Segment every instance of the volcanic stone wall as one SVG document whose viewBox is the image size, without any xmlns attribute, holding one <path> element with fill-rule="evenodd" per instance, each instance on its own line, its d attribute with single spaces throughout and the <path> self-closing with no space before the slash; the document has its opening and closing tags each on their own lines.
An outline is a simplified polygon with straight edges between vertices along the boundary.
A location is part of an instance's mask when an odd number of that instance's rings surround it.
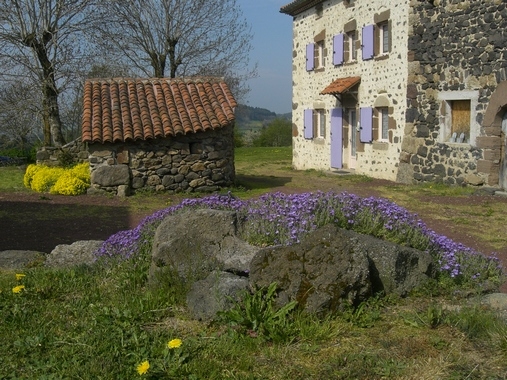
<svg viewBox="0 0 507 380">
<path fill-rule="evenodd" d="M 409 68 L 405 135 L 400 156 L 400 165 L 397 181 L 404 182 L 437 181 L 452 184 L 467 184 L 497 186 L 499 181 L 499 165 L 501 158 L 502 135 L 500 126 L 484 125 L 485 114 L 491 97 L 499 83 L 507 79 L 507 7 L 505 1 L 495 0 L 478 1 L 444 0 L 411 0 L 409 20 L 410 24 L 408 47 Z M 445 143 L 439 135 L 444 115 L 442 93 L 453 95 L 452 91 L 478 94 L 470 109 L 475 122 L 469 144 Z"/>
<path fill-rule="evenodd" d="M 210 192 L 233 184 L 235 178 L 233 136 L 233 125 L 218 130 L 179 136 L 175 138 L 159 139 L 126 143 L 104 144 L 90 144 L 89 147 L 92 185 L 89 193 L 106 191 L 121 195 L 127 195 L 130 189 L 136 190 L 145 189 L 156 191 L 165 191 L 169 193 L 188 192 Z"/>
</svg>

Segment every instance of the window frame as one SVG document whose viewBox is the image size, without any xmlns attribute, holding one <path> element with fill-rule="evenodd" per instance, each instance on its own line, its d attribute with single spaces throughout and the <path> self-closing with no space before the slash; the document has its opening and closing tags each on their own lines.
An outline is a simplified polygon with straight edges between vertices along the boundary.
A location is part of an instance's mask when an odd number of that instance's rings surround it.
<svg viewBox="0 0 507 380">
<path fill-rule="evenodd" d="M 316 41 L 314 44 L 314 61 L 313 70 L 317 70 L 322 69 L 325 67 L 325 43 L 323 39 L 322 40 Z"/>
<path fill-rule="evenodd" d="M 480 133 L 480 125 L 477 121 L 477 108 L 479 95 L 479 91 L 448 91 L 439 93 L 438 100 L 441 102 L 439 120 L 439 127 L 438 142 L 448 144 L 465 144 L 475 146 L 476 144 L 476 139 Z M 453 130 L 453 114 L 452 101 L 462 101 L 466 100 L 470 101 L 470 120 L 468 141 L 458 142 L 460 141 L 451 141 Z"/>
<path fill-rule="evenodd" d="M 314 138 L 321 139 L 325 139 L 327 130 L 326 125 L 326 113 L 324 108 L 317 108 L 313 110 L 313 134 Z"/>
<path fill-rule="evenodd" d="M 357 60 L 357 48 L 356 50 L 357 42 L 357 30 L 353 30 L 348 32 L 344 33 L 345 38 L 344 39 L 344 52 L 344 61 L 349 62 L 356 62 Z"/>
<path fill-rule="evenodd" d="M 387 107 L 377 107 L 376 110 L 377 110 L 378 120 L 378 137 L 377 141 L 384 142 L 389 142 L 389 108 Z"/>
<path fill-rule="evenodd" d="M 358 115 L 357 108 L 353 107 L 346 107 L 344 112 L 345 118 L 347 124 L 350 129 L 350 134 L 351 138 L 350 143 L 350 155 L 355 157 L 357 153 L 357 143 L 358 119 Z M 351 116 L 353 112 L 353 117 Z"/>
<path fill-rule="evenodd" d="M 390 53 L 391 47 L 389 21 L 378 23 L 377 26 L 379 34 L 379 38 L 378 40 L 379 42 L 378 47 L 379 45 L 379 50 L 378 55 L 385 55 Z"/>
</svg>

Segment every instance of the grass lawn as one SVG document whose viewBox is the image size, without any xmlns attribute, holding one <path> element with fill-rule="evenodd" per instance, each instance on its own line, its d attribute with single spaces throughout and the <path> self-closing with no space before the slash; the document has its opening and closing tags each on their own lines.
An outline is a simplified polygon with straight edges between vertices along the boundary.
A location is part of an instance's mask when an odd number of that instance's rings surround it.
<svg viewBox="0 0 507 380">
<path fill-rule="evenodd" d="M 406 298 L 374 297 L 355 308 L 320 317 L 294 312 L 286 314 L 277 326 L 276 334 L 247 330 L 227 315 L 214 323 L 206 324 L 190 319 L 185 306 L 185 286 L 173 278 L 156 288 L 146 281 L 150 264 L 150 238 L 133 259 L 101 261 L 97 265 L 55 270 L 36 266 L 20 271 L 0 271 L 0 335 L 2 339 L 0 378 L 7 379 L 326 379 L 502 379 L 507 377 L 507 325 L 500 315 L 482 305 L 474 296 L 464 299 L 448 279 L 433 282 Z M 305 183 L 311 187 L 332 185 L 337 189 L 347 181 L 361 185 L 369 180 L 361 176 L 338 177 L 320 172 L 294 172 L 290 166 L 290 148 L 241 148 L 236 151 L 236 167 L 241 187 L 232 191 L 243 199 L 258 195 L 280 185 L 295 189 Z M 405 202 L 420 196 L 445 196 L 465 197 L 467 190 L 441 187 L 407 187 L 399 185 L 391 190 L 389 199 Z M 0 168 L 0 191 L 22 191 L 22 174 L 12 168 Z M 483 205 L 479 209 L 467 208 L 480 220 L 495 218 L 497 212 Z M 151 197 L 145 194 L 129 200 L 134 208 Z M 158 196 L 148 206 L 158 208 Z M 167 206 L 167 198 L 163 198 L 159 208 Z M 174 347 L 175 339 L 181 339 L 181 346 Z M 246 309 L 237 310 L 246 316 Z M 389 189 L 378 188 L 380 193 Z"/>
</svg>

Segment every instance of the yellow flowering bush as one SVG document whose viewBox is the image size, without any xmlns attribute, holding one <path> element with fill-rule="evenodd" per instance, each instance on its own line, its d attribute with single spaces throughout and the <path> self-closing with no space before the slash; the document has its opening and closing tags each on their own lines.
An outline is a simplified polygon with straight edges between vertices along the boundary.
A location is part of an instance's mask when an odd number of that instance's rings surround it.
<svg viewBox="0 0 507 380">
<path fill-rule="evenodd" d="M 35 191 L 40 192 L 49 192 L 53 194 L 70 195 L 77 195 L 85 193 L 90 184 L 90 175 L 88 163 L 83 163 L 67 169 L 59 167 L 51 167 L 40 165 L 29 165 L 25 173 L 24 180 L 25 186 L 30 188 Z"/>
<path fill-rule="evenodd" d="M 34 165 L 36 164 L 32 164 L 27 167 L 23 180 L 24 184 L 25 187 L 30 188 L 31 188 L 31 184 L 33 179 L 33 177 L 35 174 L 42 166 Z"/>
</svg>

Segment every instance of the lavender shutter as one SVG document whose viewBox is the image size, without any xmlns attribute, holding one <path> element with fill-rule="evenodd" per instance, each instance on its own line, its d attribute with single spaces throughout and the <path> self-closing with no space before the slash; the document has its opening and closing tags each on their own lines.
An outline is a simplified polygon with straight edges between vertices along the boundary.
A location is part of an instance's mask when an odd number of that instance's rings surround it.
<svg viewBox="0 0 507 380">
<path fill-rule="evenodd" d="M 333 64 L 335 65 L 339 65 L 343 64 L 344 58 L 344 33 L 336 35 L 333 38 Z"/>
<path fill-rule="evenodd" d="M 374 56 L 374 26 L 372 23 L 371 25 L 367 25 L 363 27 L 362 32 L 362 59 L 364 60 L 368 60 L 373 58 Z"/>
<path fill-rule="evenodd" d="M 360 141 L 363 142 L 368 143 L 372 142 L 373 136 L 373 108 L 369 107 L 364 108 L 360 108 Z"/>
<path fill-rule="evenodd" d="M 311 109 L 305 109 L 304 112 L 304 137 L 307 139 L 312 139 L 313 137 L 313 110 Z"/>
<path fill-rule="evenodd" d="M 306 70 L 308 71 L 312 71 L 314 68 L 314 54 L 315 44 L 313 43 L 311 43 L 306 46 Z"/>
<path fill-rule="evenodd" d="M 342 168 L 343 164 L 343 108 L 335 108 L 331 110 L 331 162 L 331 168 Z"/>
</svg>

